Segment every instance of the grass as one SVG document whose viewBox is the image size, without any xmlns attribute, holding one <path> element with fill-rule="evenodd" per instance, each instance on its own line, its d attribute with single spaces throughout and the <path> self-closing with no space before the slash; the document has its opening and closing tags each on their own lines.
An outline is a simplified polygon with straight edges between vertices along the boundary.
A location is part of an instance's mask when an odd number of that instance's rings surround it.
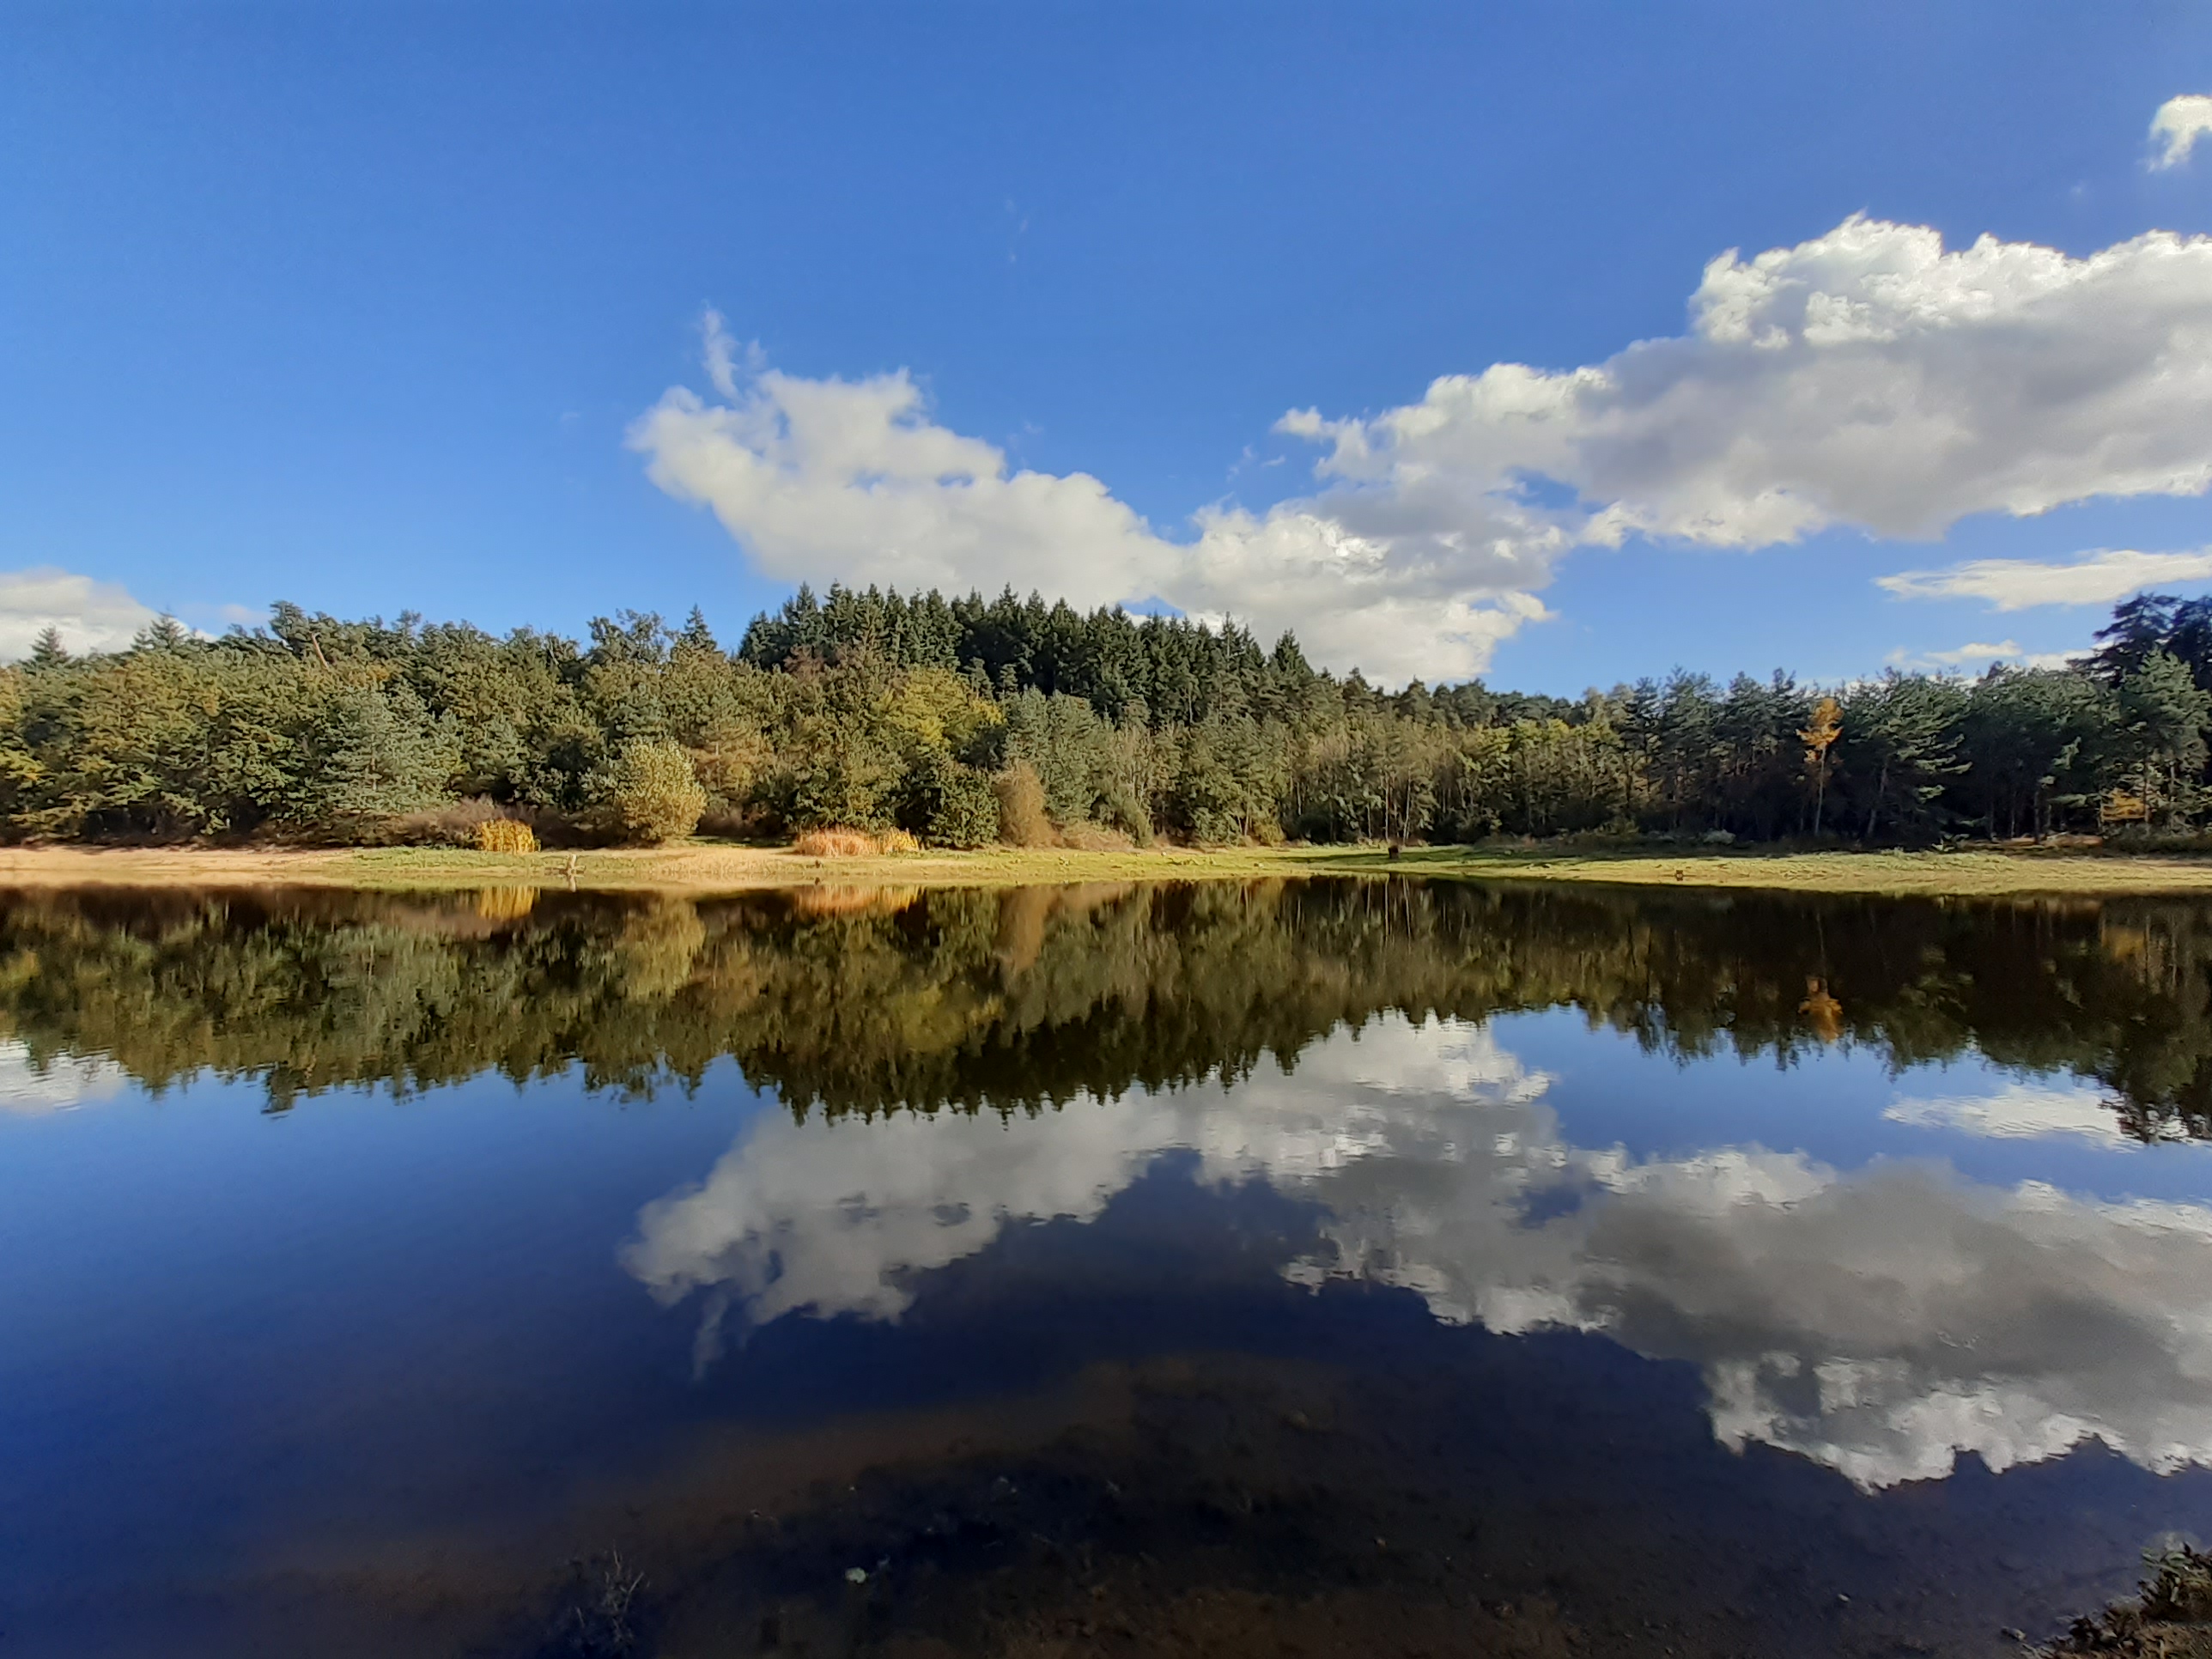
<svg viewBox="0 0 2212 1659">
<path fill-rule="evenodd" d="M 1777 852 L 1654 849 L 1415 848 L 1394 861 L 1382 846 L 1126 849 L 1018 848 L 870 854 L 821 860 L 789 847 L 696 840 L 665 848 L 500 854 L 442 848 L 95 848 L 71 846 L 0 849 L 0 885 L 321 886 L 391 890 L 518 886 L 704 894 L 816 884 L 995 886 L 1033 883 L 1273 878 L 1395 873 L 1433 877 L 1868 894 L 2109 896 L 2212 891 L 2212 857 L 1987 848 L 1944 852 Z"/>
</svg>

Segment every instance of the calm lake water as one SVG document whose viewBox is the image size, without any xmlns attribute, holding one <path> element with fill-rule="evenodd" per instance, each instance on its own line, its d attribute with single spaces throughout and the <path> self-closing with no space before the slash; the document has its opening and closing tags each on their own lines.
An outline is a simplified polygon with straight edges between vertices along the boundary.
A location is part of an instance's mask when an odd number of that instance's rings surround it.
<svg viewBox="0 0 2212 1659">
<path fill-rule="evenodd" d="M 2212 1530 L 2212 908 L 2201 903 L 1841 902 L 1370 882 L 940 892 L 823 888 L 698 903 L 512 890 L 454 896 L 0 895 L 0 1655 L 744 1655 L 2000 1654 L 2131 1585 L 2147 1544 Z"/>
</svg>

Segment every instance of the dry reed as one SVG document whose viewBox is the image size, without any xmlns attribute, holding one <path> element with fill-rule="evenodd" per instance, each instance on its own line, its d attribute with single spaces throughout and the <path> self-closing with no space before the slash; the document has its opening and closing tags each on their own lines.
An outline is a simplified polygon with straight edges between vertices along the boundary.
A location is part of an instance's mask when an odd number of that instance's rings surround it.
<svg viewBox="0 0 2212 1659">
<path fill-rule="evenodd" d="M 516 819 L 503 817 L 493 817 L 477 823 L 474 832 L 475 845 L 478 850 L 489 853 L 526 854 L 539 850 L 539 842 L 531 826 Z"/>
<path fill-rule="evenodd" d="M 882 850 L 878 836 L 869 832 L 853 829 L 832 828 L 805 830 L 793 842 L 793 850 L 801 856 L 813 858 L 847 858 L 872 856 Z"/>
<path fill-rule="evenodd" d="M 909 832 L 896 828 L 877 832 L 842 828 L 810 830 L 797 836 L 793 849 L 801 856 L 817 858 L 835 858 L 914 854 L 921 852 L 921 843 Z"/>
</svg>

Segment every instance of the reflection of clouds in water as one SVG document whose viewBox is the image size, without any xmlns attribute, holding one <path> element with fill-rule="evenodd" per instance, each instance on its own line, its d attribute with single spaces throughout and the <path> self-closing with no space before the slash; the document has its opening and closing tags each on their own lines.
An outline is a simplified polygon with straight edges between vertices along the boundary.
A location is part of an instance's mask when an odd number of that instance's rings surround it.
<svg viewBox="0 0 2212 1659">
<path fill-rule="evenodd" d="M 2008 1190 L 1966 1182 L 1942 1164 L 1880 1161 L 1854 1173 L 1748 1146 L 1667 1160 L 1566 1145 L 1535 1075 L 1477 1028 L 1389 1018 L 1310 1049 L 1292 1074 L 1257 1075 L 1222 1101 L 1204 1090 L 1079 1104 L 1039 1119 L 896 1117 L 871 1123 L 763 1119 L 698 1188 L 647 1206 L 623 1261 L 662 1300 L 710 1291 L 709 1344 L 722 1299 L 734 1297 L 755 1322 L 796 1310 L 894 1319 L 908 1306 L 907 1276 L 984 1249 L 1010 1219 L 1092 1217 L 1163 1150 L 1194 1148 L 1206 1181 L 1257 1176 L 1328 1208 L 1327 1249 L 1285 1269 L 1298 1282 L 1354 1276 L 1412 1290 L 1438 1318 L 1516 1334 L 1547 1327 L 1602 1331 L 1639 1353 L 1697 1363 L 1706 1379 L 1716 1432 L 1731 1446 L 1755 1439 L 1803 1453 L 1869 1486 L 1942 1474 L 1968 1449 L 1996 1468 L 2053 1455 L 2092 1433 L 2148 1468 L 2212 1462 L 2212 1212 L 2193 1205 L 2094 1202 L 2034 1182 Z"/>
<path fill-rule="evenodd" d="M 42 1067 L 33 1060 L 26 1045 L 17 1040 L 0 1040 L 0 1113 L 31 1116 L 70 1109 L 87 1102 L 109 1098 L 122 1091 L 129 1081 L 127 1073 L 113 1061 L 102 1058 L 55 1057 Z"/>
<path fill-rule="evenodd" d="M 1246 1175 L 1310 1180 L 1385 1150 L 1385 1110 L 1349 1107 L 1335 1091 L 1291 1097 L 1273 1082 L 1242 1085 L 1226 1105 L 1206 1091 L 1132 1096 L 1110 1104 L 1084 1098 L 1044 1118 L 897 1114 L 873 1121 L 764 1117 L 718 1163 L 702 1186 L 647 1205 L 623 1263 L 665 1303 L 702 1287 L 727 1288 L 760 1323 L 796 1310 L 891 1319 L 908 1305 L 908 1277 L 985 1249 L 1009 1219 L 1091 1218 L 1164 1150 L 1196 1148 L 1209 1180 Z M 1484 1032 L 1462 1028 L 1420 1031 L 1397 1021 L 1369 1030 L 1364 1042 L 1339 1039 L 1300 1066 L 1298 1077 L 1354 1067 L 1392 1075 L 1405 1095 L 1505 1101 L 1541 1091 Z"/>
<path fill-rule="evenodd" d="M 1900 1097 L 1884 1110 L 1884 1118 L 1916 1127 L 1953 1130 L 1990 1138 L 2016 1139 L 2074 1137 L 2124 1148 L 2142 1144 L 2125 1133 L 2106 1094 L 2093 1089 L 2014 1080 L 1983 1094 Z"/>
</svg>

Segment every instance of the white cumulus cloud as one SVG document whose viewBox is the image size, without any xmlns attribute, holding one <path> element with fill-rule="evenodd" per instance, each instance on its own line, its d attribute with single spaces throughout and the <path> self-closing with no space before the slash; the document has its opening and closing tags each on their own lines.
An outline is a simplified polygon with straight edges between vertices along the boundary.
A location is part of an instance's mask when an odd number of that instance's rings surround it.
<svg viewBox="0 0 2212 1659">
<path fill-rule="evenodd" d="M 708 369 L 721 402 L 673 387 L 633 425 L 629 439 L 661 489 L 711 508 L 766 573 L 787 580 L 1039 589 L 1088 605 L 1158 598 L 1198 617 L 1236 616 L 1264 638 L 1291 627 L 1319 660 L 1389 679 L 1461 677 L 1486 667 L 1496 643 L 1546 611 L 1537 596 L 1571 548 L 1641 535 L 1694 544 L 1754 548 L 1842 525 L 1886 536 L 1932 536 L 1974 513 L 2031 514 L 2094 496 L 2201 493 L 2212 481 L 2212 240 L 2155 232 L 2085 257 L 1988 238 L 1948 251 L 1935 230 L 1854 217 L 1820 238 L 1748 258 L 1726 252 L 1706 267 L 1683 336 L 1632 343 L 1602 363 L 1555 372 L 1510 362 L 1435 380 L 1419 402 L 1358 419 L 1292 410 L 1278 429 L 1326 446 L 1313 493 L 1258 514 L 1226 504 L 1200 510 L 1186 540 L 1164 536 L 1092 476 L 1012 470 L 1001 449 L 933 422 L 910 375 L 817 380 L 741 368 L 718 317 L 708 321 Z"/>
<path fill-rule="evenodd" d="M 2156 232 L 2077 260 L 2051 248 L 1984 239 L 1950 252 L 1935 230 L 1853 218 L 1821 238 L 1744 260 L 1732 251 L 1707 266 L 1686 337 L 1638 343 L 1601 365 L 1554 374 L 1511 364 L 1435 381 L 1423 402 L 1365 421 L 1328 422 L 1298 416 L 1293 428 L 1334 441 L 1327 471 L 1361 484 L 1394 491 L 1445 476 L 1500 490 L 1516 473 L 1535 473 L 1577 489 L 1585 501 L 1584 538 L 1607 539 L 1632 530 L 1712 545 L 1757 547 L 1844 524 L 1888 536 L 1929 536 L 1977 512 L 2032 514 L 2089 496 L 2201 493 L 2212 472 L 2212 241 Z"/>
<path fill-rule="evenodd" d="M 1979 599 L 2000 612 L 2048 605 L 2105 605 L 2149 587 L 2212 578 L 2212 548 L 2191 552 L 2145 552 L 2130 550 L 2100 550 L 2068 561 L 2049 562 L 2008 559 L 1976 559 L 1936 569 L 1906 571 L 1876 578 L 1877 586 L 1905 599 Z"/>
<path fill-rule="evenodd" d="M 2199 137 L 2212 131 L 2212 94 L 2182 94 L 2168 100 L 2155 112 L 2149 131 L 2160 149 L 2149 163 L 2154 169 L 2171 168 L 2187 160 Z"/>
<path fill-rule="evenodd" d="M 1159 598 L 1204 618 L 1235 617 L 1267 641 L 1291 629 L 1319 659 L 1389 678 L 1472 675 L 1486 665 L 1492 646 L 1544 609 L 1529 591 L 1547 580 L 1548 556 L 1566 545 L 1563 533 L 1510 502 L 1460 515 L 1465 534 L 1486 536 L 1425 557 L 1399 546 L 1384 526 L 1295 505 L 1260 515 L 1227 507 L 1201 513 L 1194 544 L 1170 543 L 1093 476 L 1012 470 L 1001 449 L 931 421 L 920 388 L 904 371 L 855 381 L 758 372 L 739 385 L 734 353 L 710 336 L 709 376 L 729 379 L 739 395 L 716 404 L 675 387 L 632 427 L 631 444 L 647 457 L 650 477 L 672 495 L 708 505 L 767 574 L 785 579 L 947 590 L 1038 589 L 1085 608 Z"/>
<path fill-rule="evenodd" d="M 132 597 L 124 586 L 50 566 L 0 573 L 0 661 L 17 660 L 27 655 L 39 635 L 50 626 L 57 629 L 65 647 L 74 653 L 123 648 L 143 628 L 158 619 L 157 613 Z"/>
</svg>

